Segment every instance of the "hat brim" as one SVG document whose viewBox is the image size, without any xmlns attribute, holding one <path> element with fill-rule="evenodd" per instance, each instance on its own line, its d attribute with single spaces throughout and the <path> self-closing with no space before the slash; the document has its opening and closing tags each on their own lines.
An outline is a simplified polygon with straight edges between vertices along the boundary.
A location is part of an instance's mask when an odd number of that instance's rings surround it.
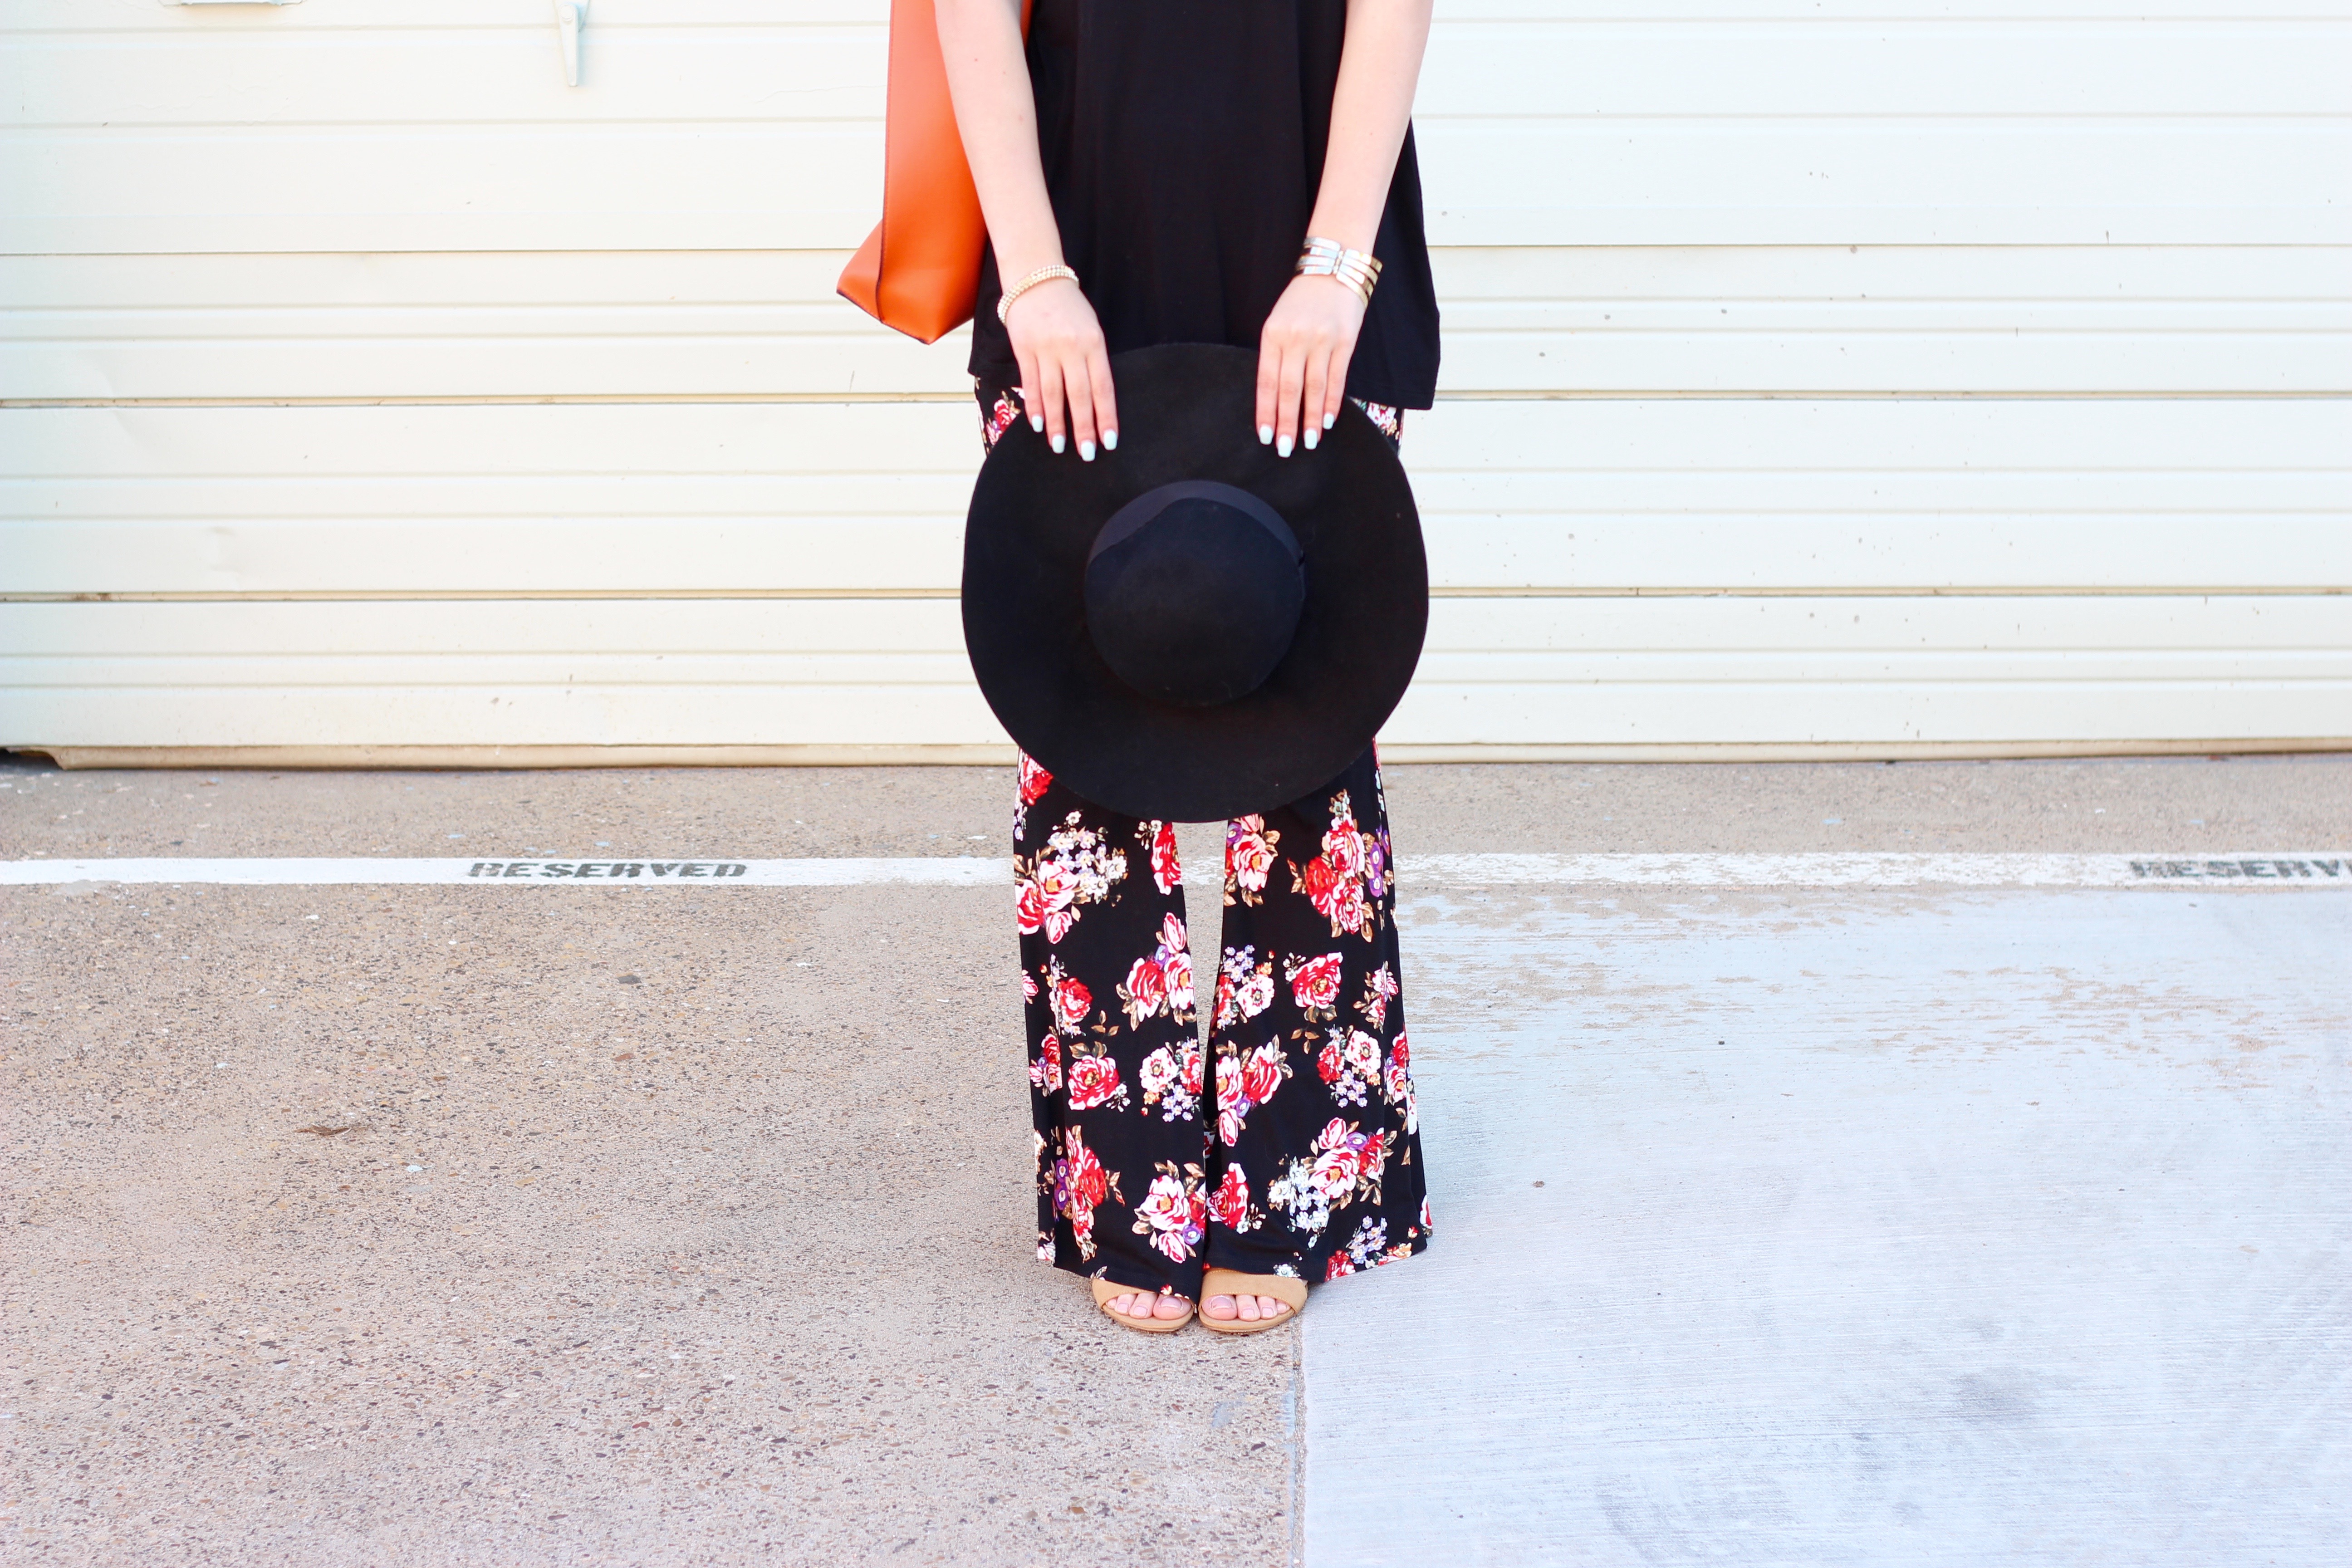
<svg viewBox="0 0 2352 1568">
<path fill-rule="evenodd" d="M 1017 420 L 988 458 L 976 482 L 965 534 L 961 606 L 968 652 L 984 699 L 1021 749 L 1083 797 L 1130 816 L 1206 822 L 1273 810 L 1339 775 L 1369 745 L 1408 688 L 1427 630 L 1427 566 L 1417 511 L 1402 466 L 1383 435 L 1350 403 L 1315 449 L 1282 458 L 1255 439 L 1255 353 L 1229 346 L 1181 344 L 1136 350 L 1111 359 L 1122 445 L 1088 464 L 1053 454 L 1045 438 Z M 1259 689 L 1213 709 L 1175 707 L 1143 697 L 1112 673 L 1096 648 L 1085 619 L 1084 573 L 1097 531 L 1126 502 L 1160 485 L 1213 479 L 1261 497 L 1290 523 L 1305 557 L 1306 598 L 1290 648 Z"/>
</svg>

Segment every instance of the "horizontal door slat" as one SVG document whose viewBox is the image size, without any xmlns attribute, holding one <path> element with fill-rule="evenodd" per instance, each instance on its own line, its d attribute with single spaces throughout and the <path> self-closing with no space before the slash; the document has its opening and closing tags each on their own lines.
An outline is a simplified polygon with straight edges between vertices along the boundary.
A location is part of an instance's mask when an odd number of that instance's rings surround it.
<svg viewBox="0 0 2352 1568">
<path fill-rule="evenodd" d="M 2352 271 L 2347 247 L 1522 247 L 1441 249 L 1433 257 L 1445 321 L 1443 391 L 1453 395 L 1662 392 L 2316 393 L 2352 390 L 2352 307 L 2337 281 Z M 15 399 L 953 395 L 967 388 L 965 334 L 927 348 L 877 326 L 835 294 L 844 251 L 0 257 L 0 387 Z"/>
<path fill-rule="evenodd" d="M 969 404 L 0 410 L 0 594 L 940 592 L 958 584 L 962 516 L 980 451 Z M 1409 418 L 1407 448 L 1438 588 L 1448 591 L 1640 590 L 2342 589 L 2352 585 L 2352 404 L 2226 400 L 1452 402 Z"/>
<path fill-rule="evenodd" d="M 0 745 L 979 744 L 999 738 L 961 663 L 953 604 L 710 603 L 11 605 L 0 618 Z M 1385 733 L 1397 745 L 1906 742 L 2196 737 L 2303 739 L 2352 734 L 2352 598 L 2235 599 L 2217 595 L 2164 600 L 1445 601 L 1437 607 L 1422 676 Z"/>
</svg>

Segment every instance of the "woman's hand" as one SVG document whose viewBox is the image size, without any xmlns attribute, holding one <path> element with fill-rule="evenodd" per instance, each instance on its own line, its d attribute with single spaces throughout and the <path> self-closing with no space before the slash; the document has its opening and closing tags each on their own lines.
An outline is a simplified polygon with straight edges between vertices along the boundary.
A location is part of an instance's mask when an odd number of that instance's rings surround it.
<svg viewBox="0 0 2352 1568">
<path fill-rule="evenodd" d="M 1022 401 L 1034 428 L 1045 433 L 1055 454 L 1066 450 L 1066 438 L 1074 437 L 1081 458 L 1092 462 L 1098 447 L 1115 449 L 1118 440 L 1118 417 L 1105 337 L 1091 305 L 1076 284 L 1058 277 L 1023 292 L 1007 312 L 1005 324 L 1022 378 Z"/>
<path fill-rule="evenodd" d="M 1256 395 L 1257 434 L 1261 443 L 1272 441 L 1280 456 L 1287 458 L 1300 439 L 1310 451 L 1337 419 L 1344 395 L 1349 366 L 1362 324 L 1367 303 L 1350 287 L 1328 276 L 1297 276 L 1280 297 L 1262 330 Z"/>
</svg>

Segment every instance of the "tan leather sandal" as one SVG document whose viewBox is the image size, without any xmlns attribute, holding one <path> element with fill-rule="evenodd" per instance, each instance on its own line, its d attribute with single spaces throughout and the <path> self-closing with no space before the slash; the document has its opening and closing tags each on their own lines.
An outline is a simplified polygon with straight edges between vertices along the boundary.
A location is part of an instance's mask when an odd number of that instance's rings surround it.
<svg viewBox="0 0 2352 1568">
<path fill-rule="evenodd" d="M 1115 1322 L 1135 1331 L 1157 1334 L 1172 1333 L 1185 1326 L 1192 1319 L 1193 1312 L 1190 1305 L 1184 1315 L 1172 1319 L 1148 1318 L 1139 1320 L 1113 1310 L 1109 1304 L 1111 1297 L 1136 1293 L 1139 1288 L 1121 1285 L 1099 1279 L 1090 1280 L 1094 1300 L 1099 1310 Z"/>
<path fill-rule="evenodd" d="M 1213 1332 L 1229 1335 L 1247 1335 L 1264 1331 L 1295 1321 L 1306 1303 L 1309 1288 L 1304 1280 L 1284 1276 L 1249 1275 L 1213 1268 L 1206 1271 L 1200 1298 L 1203 1302 L 1213 1296 L 1237 1297 L 1244 1295 L 1276 1298 L 1291 1309 L 1273 1318 L 1250 1321 L 1240 1319 L 1214 1319 L 1202 1312 L 1199 1317 L 1202 1327 Z"/>
</svg>

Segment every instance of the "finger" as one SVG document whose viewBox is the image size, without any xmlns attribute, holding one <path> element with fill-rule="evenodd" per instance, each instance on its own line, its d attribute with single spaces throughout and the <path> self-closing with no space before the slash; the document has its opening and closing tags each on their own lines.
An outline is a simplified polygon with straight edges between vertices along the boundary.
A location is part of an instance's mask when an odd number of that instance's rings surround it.
<svg viewBox="0 0 2352 1568">
<path fill-rule="evenodd" d="M 1066 424 L 1063 408 L 1065 391 L 1059 362 L 1048 353 L 1038 358 L 1039 403 L 1037 411 L 1042 411 L 1046 435 L 1052 450 L 1058 455 L 1066 449 Z"/>
<path fill-rule="evenodd" d="M 1351 362 L 1353 343 L 1340 345 L 1332 353 L 1328 376 L 1325 402 L 1321 413 L 1321 425 L 1328 431 L 1335 425 L 1345 401 L 1349 369 Z"/>
<path fill-rule="evenodd" d="M 1297 345 L 1286 345 L 1282 359 L 1276 394 L 1276 449 L 1278 456 L 1287 458 L 1293 451 L 1297 435 L 1306 365 L 1305 354 Z"/>
<path fill-rule="evenodd" d="M 1308 350 L 1304 376 L 1302 412 L 1302 445 L 1310 452 L 1318 447 L 1323 428 L 1321 416 L 1327 402 L 1327 382 L 1331 354 L 1318 346 Z"/>
<path fill-rule="evenodd" d="M 1034 431 L 1042 432 L 1044 426 L 1042 410 L 1043 403 L 1038 380 L 1038 362 L 1034 353 L 1015 349 L 1016 362 L 1020 375 L 1019 397 L 1024 414 Z"/>
<path fill-rule="evenodd" d="M 1087 363 L 1084 357 L 1074 357 L 1065 362 L 1063 367 L 1072 437 L 1082 459 L 1089 462 L 1094 459 L 1097 447 L 1094 402 Z"/>
<path fill-rule="evenodd" d="M 1089 353 L 1087 363 L 1089 384 L 1093 392 L 1096 424 L 1105 450 L 1117 449 L 1119 429 L 1113 382 L 1105 345 L 1098 341 Z"/>
<path fill-rule="evenodd" d="M 1255 418 L 1257 436 L 1262 446 L 1274 439 L 1281 354 L 1279 342 L 1269 335 L 1262 337 L 1256 386 Z"/>
</svg>

